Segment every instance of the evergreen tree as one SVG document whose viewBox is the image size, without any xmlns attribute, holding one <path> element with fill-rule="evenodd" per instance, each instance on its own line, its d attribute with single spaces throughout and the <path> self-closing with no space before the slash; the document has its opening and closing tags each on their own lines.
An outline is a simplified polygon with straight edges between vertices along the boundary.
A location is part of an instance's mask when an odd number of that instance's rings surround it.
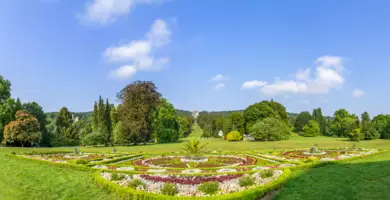
<svg viewBox="0 0 390 200">
<path fill-rule="evenodd" d="M 326 129 L 326 120 L 322 113 L 322 112 L 321 108 L 316 108 L 318 109 L 313 109 L 312 116 L 313 120 L 314 120 L 318 123 L 320 130 L 321 134 L 323 134 L 324 136 Z"/>
<path fill-rule="evenodd" d="M 110 117 L 111 111 L 111 105 L 110 105 L 107 97 L 104 111 L 104 119 L 103 123 L 105 127 L 105 129 L 107 129 L 106 145 L 108 145 L 110 143 L 112 134 L 112 130 L 111 115 Z"/>
<path fill-rule="evenodd" d="M 97 131 L 98 127 L 98 110 L 97 103 L 95 100 L 94 107 L 92 117 L 92 127 L 93 131 Z"/>
<path fill-rule="evenodd" d="M 361 133 L 364 137 L 365 140 L 369 140 L 378 139 L 379 137 L 380 136 L 378 131 L 377 131 L 372 123 L 368 113 L 366 112 L 364 112 L 361 116 L 362 121 L 361 122 Z"/>
</svg>

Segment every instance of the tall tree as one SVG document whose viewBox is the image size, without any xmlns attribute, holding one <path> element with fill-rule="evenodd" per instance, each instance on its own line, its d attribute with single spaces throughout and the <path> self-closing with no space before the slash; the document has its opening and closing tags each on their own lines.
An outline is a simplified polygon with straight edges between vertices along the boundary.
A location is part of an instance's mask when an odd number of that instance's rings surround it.
<svg viewBox="0 0 390 200">
<path fill-rule="evenodd" d="M 379 133 L 375 128 L 372 123 L 368 113 L 366 112 L 364 112 L 361 116 L 361 122 L 362 126 L 361 129 L 361 133 L 364 137 L 365 140 L 370 140 L 377 139 L 380 137 Z"/>
<path fill-rule="evenodd" d="M 301 112 L 297 117 L 295 121 L 294 127 L 294 131 L 299 133 L 303 131 L 303 127 L 312 119 L 312 117 L 309 112 L 305 111 L 303 112 Z"/>
<path fill-rule="evenodd" d="M 118 99 L 120 99 L 122 103 L 122 107 L 118 112 L 121 120 L 123 121 L 125 133 L 130 135 L 131 140 L 133 143 L 146 142 L 150 140 L 153 132 L 153 123 L 158 107 L 161 103 L 160 99 L 161 95 L 157 90 L 157 89 L 153 82 L 149 81 L 136 81 L 122 89 L 118 94 Z"/>
<path fill-rule="evenodd" d="M 0 75 L 0 104 L 6 103 L 5 102 L 6 100 L 11 97 L 11 82 L 9 80 L 5 79 L 4 78 L 4 77 Z"/>
<path fill-rule="evenodd" d="M 335 135 L 339 136 L 340 137 L 348 137 L 349 135 L 354 129 L 359 128 L 359 120 L 357 116 L 349 114 L 345 109 L 338 109 L 334 114 L 334 119 L 331 126 L 331 132 Z"/>
<path fill-rule="evenodd" d="M 23 109 L 33 116 L 37 119 L 40 125 L 40 129 L 42 134 L 42 139 L 40 145 L 43 146 L 49 146 L 50 144 L 50 137 L 46 129 L 47 120 L 46 119 L 46 115 L 43 110 L 41 106 L 38 103 L 34 102 L 30 102 L 23 104 Z"/>
<path fill-rule="evenodd" d="M 378 114 L 380 115 L 375 116 L 372 121 L 373 125 L 375 128 L 379 133 L 381 138 L 386 139 L 390 139 L 390 115 Z"/>
<path fill-rule="evenodd" d="M 93 131 L 97 131 L 99 122 L 98 116 L 99 116 L 97 103 L 95 100 L 94 107 L 92 115 L 92 127 Z"/>
<path fill-rule="evenodd" d="M 69 128 L 71 126 L 72 122 L 72 115 L 66 107 L 62 107 L 60 111 L 56 121 L 57 128 L 58 127 L 62 129 L 63 128 Z"/>
<path fill-rule="evenodd" d="M 238 131 L 242 136 L 245 132 L 245 122 L 244 118 L 243 113 L 239 112 L 231 112 L 233 113 L 229 116 L 231 120 L 232 126 L 232 130 L 230 131 Z"/>
<path fill-rule="evenodd" d="M 313 120 L 314 120 L 318 123 L 320 130 L 321 134 L 325 135 L 326 124 L 326 120 L 322 113 L 322 112 L 321 108 L 315 108 L 317 109 L 313 109 L 312 116 Z"/>
<path fill-rule="evenodd" d="M 303 133 L 302 135 L 306 137 L 313 137 L 318 136 L 322 133 L 320 133 L 320 129 L 318 124 L 317 122 L 313 120 L 309 120 L 307 124 L 303 127 Z"/>
<path fill-rule="evenodd" d="M 179 138 L 179 130 L 180 128 L 176 111 L 172 104 L 167 101 L 166 99 L 162 98 L 161 104 L 158 109 L 155 124 L 154 132 L 154 136 L 155 142 L 161 143 L 170 142 L 174 142 L 178 140 Z"/>
<path fill-rule="evenodd" d="M 111 111 L 111 105 L 108 100 L 108 98 L 107 97 L 104 111 L 104 119 L 103 123 L 107 130 L 106 141 L 106 145 L 108 145 L 110 143 L 112 134 L 112 130 L 111 115 L 110 117 Z"/>
</svg>

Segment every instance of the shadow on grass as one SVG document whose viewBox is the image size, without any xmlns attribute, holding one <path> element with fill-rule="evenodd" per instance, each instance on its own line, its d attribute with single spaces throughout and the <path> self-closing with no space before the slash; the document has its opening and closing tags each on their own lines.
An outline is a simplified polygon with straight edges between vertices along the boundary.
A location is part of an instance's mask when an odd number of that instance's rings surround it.
<svg viewBox="0 0 390 200">
<path fill-rule="evenodd" d="M 328 166 L 316 168 L 297 171 L 295 172 L 293 177 L 283 186 L 280 193 L 276 196 L 275 200 L 300 200 L 304 199 L 309 200 L 311 199 L 316 200 L 326 199 L 339 200 L 358 200 L 377 199 L 390 200 L 390 161 L 378 161 L 376 162 L 367 162 L 347 164 L 333 164 Z"/>
</svg>

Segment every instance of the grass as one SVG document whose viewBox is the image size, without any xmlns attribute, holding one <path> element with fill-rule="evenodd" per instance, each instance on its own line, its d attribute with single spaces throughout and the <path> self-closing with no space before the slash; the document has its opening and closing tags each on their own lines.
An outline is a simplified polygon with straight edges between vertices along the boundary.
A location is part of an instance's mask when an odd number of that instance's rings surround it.
<svg viewBox="0 0 390 200">
<path fill-rule="evenodd" d="M 278 200 L 319 199 L 390 199 L 390 194 L 388 190 L 390 183 L 390 153 L 384 154 L 325 167 L 307 170 L 302 170 L 295 172 L 293 177 L 283 188 L 276 198 Z M 0 148 L 0 199 L 45 199 L 49 200 L 66 199 L 115 199 L 111 195 L 100 189 L 93 183 L 90 172 L 61 169 L 43 164 L 11 158 L 4 156 L 12 151 L 19 152 L 37 150 L 32 148 Z M 228 142 L 221 139 L 201 139 L 201 141 L 211 143 L 205 147 L 206 152 L 215 150 L 241 152 L 248 151 L 277 150 L 303 148 L 309 148 L 314 144 L 318 144 L 320 148 L 352 146 L 354 143 L 342 138 L 317 137 L 313 138 L 306 138 L 294 135 L 290 140 L 274 142 Z M 125 147 L 116 147 L 117 152 L 124 152 L 166 153 L 182 151 L 183 143 L 141 145 Z M 375 140 L 373 141 L 360 141 L 357 147 L 385 149 L 390 150 L 390 140 Z M 80 148 L 82 152 L 111 152 L 112 148 L 100 147 L 102 148 Z M 194 125 L 194 132 L 188 137 L 199 138 L 202 130 Z M 63 150 L 72 151 L 74 147 L 64 148 L 38 149 L 42 151 L 55 150 Z"/>
</svg>

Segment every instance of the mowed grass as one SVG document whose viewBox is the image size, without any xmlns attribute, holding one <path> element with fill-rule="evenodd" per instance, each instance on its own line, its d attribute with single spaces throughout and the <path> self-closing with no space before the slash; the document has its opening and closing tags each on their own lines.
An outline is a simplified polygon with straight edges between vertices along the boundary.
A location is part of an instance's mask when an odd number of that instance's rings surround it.
<svg viewBox="0 0 390 200">
<path fill-rule="evenodd" d="M 276 199 L 280 200 L 317 199 L 390 199 L 390 152 L 380 155 L 374 156 L 330 166 L 308 170 L 302 170 L 295 172 L 293 177 L 283 188 Z M 67 148 L 0 148 L 0 199 L 101 199 L 114 199 L 114 197 L 98 187 L 94 184 L 89 172 L 62 169 L 38 163 L 6 157 L 5 155 L 11 152 L 30 151 L 65 150 L 72 151 L 73 147 Z M 221 139 L 201 139 L 202 143 L 209 143 L 205 150 L 210 151 L 218 150 L 233 152 L 291 149 L 302 148 L 309 148 L 314 144 L 318 144 L 320 148 L 331 147 L 351 147 L 354 143 L 342 138 L 331 138 L 325 137 L 307 138 L 296 136 L 287 141 L 269 142 L 228 142 Z M 147 153 L 157 154 L 161 153 L 182 152 L 183 142 L 168 144 L 140 145 L 125 147 L 116 147 L 118 152 Z M 385 149 L 390 150 L 390 140 L 376 140 L 358 142 L 357 147 Z M 80 148 L 82 152 L 111 152 L 113 148 L 107 147 L 101 148 Z M 194 131 L 192 137 L 196 138 L 200 133 Z M 199 131 L 195 126 L 195 131 Z"/>
</svg>

